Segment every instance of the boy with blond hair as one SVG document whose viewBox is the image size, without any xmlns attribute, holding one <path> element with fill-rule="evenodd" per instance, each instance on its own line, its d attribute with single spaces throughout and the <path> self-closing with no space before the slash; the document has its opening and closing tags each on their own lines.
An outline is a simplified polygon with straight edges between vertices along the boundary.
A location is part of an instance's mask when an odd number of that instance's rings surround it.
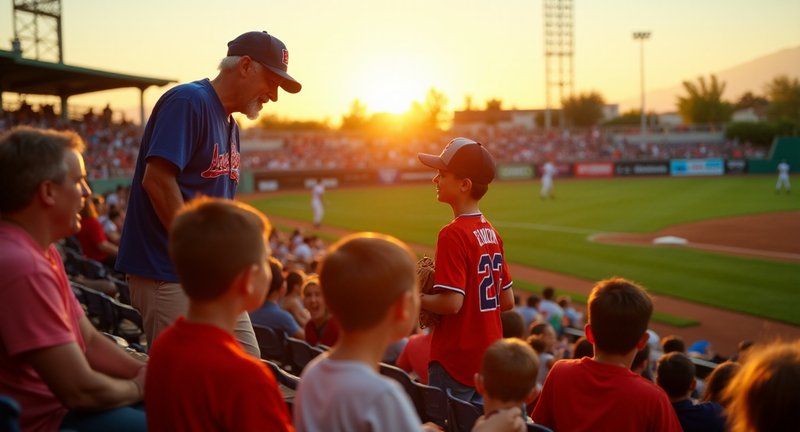
<svg viewBox="0 0 800 432">
<path fill-rule="evenodd" d="M 408 247 L 395 238 L 375 233 L 360 233 L 345 237 L 331 247 L 321 266 L 320 283 L 327 306 L 339 323 L 340 331 L 339 339 L 331 350 L 313 360 L 305 369 L 295 398 L 294 417 L 297 431 L 409 430 L 420 429 L 420 421 L 410 400 L 398 383 L 380 375 L 377 371 L 380 360 L 389 344 L 406 336 L 416 321 L 418 310 L 418 300 L 414 257 Z"/>
<path fill-rule="evenodd" d="M 507 338 L 496 341 L 486 350 L 481 365 L 481 370 L 475 377 L 476 390 L 483 396 L 484 406 L 484 415 L 478 420 L 478 424 L 490 417 L 500 410 L 520 407 L 535 396 L 539 366 L 538 356 L 530 346 L 520 339 L 516 338 Z M 519 424 L 515 430 L 526 431 L 525 425 L 521 417 Z"/>
<path fill-rule="evenodd" d="M 481 143 L 465 138 L 455 138 L 447 145 L 440 155 L 418 154 L 421 163 L 439 170 L 433 181 L 437 188 L 437 200 L 451 206 L 455 219 L 440 230 L 436 244 L 434 294 L 421 294 L 421 308 L 442 316 L 433 331 L 429 369 L 429 383 L 444 390 L 449 388 L 455 397 L 469 401 L 480 401 L 480 396 L 474 388 L 474 375 L 478 372 L 483 354 L 489 345 L 502 337 L 500 312 L 512 309 L 514 305 L 512 283 L 504 256 L 503 243 L 500 236 L 479 209 L 479 202 L 488 190 L 488 186 L 494 178 L 496 169 L 494 159 Z"/>
<path fill-rule="evenodd" d="M 189 300 L 187 317 L 181 317 L 158 337 L 152 347 L 146 382 L 148 389 L 145 399 L 149 431 L 211 430 L 259 430 L 282 431 L 292 430 L 289 414 L 274 377 L 265 365 L 245 352 L 236 340 L 233 332 L 241 312 L 257 309 L 263 302 L 272 277 L 268 264 L 270 251 L 264 235 L 270 230 L 270 223 L 260 212 L 245 204 L 226 200 L 202 198 L 193 201 L 178 214 L 171 228 L 169 239 L 169 251 L 182 286 Z"/>
<path fill-rule="evenodd" d="M 644 289 L 630 281 L 620 278 L 611 278 L 597 283 L 591 292 L 588 304 L 588 322 L 585 326 L 586 337 L 594 346 L 594 358 L 557 361 L 547 376 L 540 396 L 532 415 L 534 421 L 555 430 L 583 431 L 594 430 L 639 431 L 681 431 L 681 427 L 666 393 L 656 385 L 630 370 L 635 355 L 648 341 L 647 327 L 653 310 L 652 301 Z"/>
<path fill-rule="evenodd" d="M 339 339 L 331 349 L 314 359 L 305 369 L 295 397 L 294 414 L 295 425 L 298 431 L 315 431 L 420 430 L 438 431 L 439 427 L 431 423 L 422 425 L 411 401 L 399 383 L 378 373 L 380 360 L 389 344 L 406 336 L 416 322 L 419 308 L 419 300 L 414 255 L 405 244 L 393 237 L 375 233 L 360 233 L 345 237 L 331 247 L 323 261 L 320 272 L 320 282 L 327 305 L 340 327 Z M 503 412 L 490 428 L 513 421 L 513 413 Z"/>
</svg>

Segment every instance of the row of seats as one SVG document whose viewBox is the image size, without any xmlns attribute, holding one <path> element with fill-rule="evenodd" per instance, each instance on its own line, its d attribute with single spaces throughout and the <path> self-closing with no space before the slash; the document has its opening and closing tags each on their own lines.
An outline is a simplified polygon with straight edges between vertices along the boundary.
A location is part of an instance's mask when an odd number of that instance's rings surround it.
<svg viewBox="0 0 800 432">
<path fill-rule="evenodd" d="M 469 432 L 478 418 L 482 415 L 483 407 L 455 398 L 449 391 L 445 393 L 439 388 L 419 383 L 403 370 L 392 365 L 380 362 L 380 373 L 397 381 L 404 389 L 409 396 L 419 416 L 422 421 L 435 423 L 450 432 Z M 264 362 L 269 366 L 275 376 L 290 410 L 294 402 L 294 394 L 300 381 L 299 377 L 306 365 L 318 355 L 325 351 L 327 347 L 314 347 L 302 340 L 286 336 L 282 331 L 254 324 L 254 328 Z M 528 423 L 528 431 L 545 432 L 550 430 L 542 426 Z"/>
<path fill-rule="evenodd" d="M 89 319 L 98 330 L 124 339 L 131 347 L 141 352 L 146 352 L 141 343 L 143 332 L 143 320 L 140 312 L 131 306 L 123 303 L 101 292 L 92 289 L 75 282 L 71 280 L 70 285 L 77 299 L 85 309 L 86 314 Z"/>
</svg>

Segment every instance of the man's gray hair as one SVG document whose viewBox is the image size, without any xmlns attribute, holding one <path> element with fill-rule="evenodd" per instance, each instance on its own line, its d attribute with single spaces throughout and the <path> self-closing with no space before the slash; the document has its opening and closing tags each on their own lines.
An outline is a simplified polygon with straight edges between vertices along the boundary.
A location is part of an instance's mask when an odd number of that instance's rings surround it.
<svg viewBox="0 0 800 432">
<path fill-rule="evenodd" d="M 66 150 L 75 150 L 81 153 L 84 149 L 84 144 L 79 135 L 72 131 L 61 131 L 40 129 L 24 126 L 17 126 L 0 137 L 0 188 L 3 192 L 0 196 L 0 213 L 14 212 L 23 209 L 30 203 L 40 184 L 45 181 L 63 182 L 67 174 L 67 167 L 64 162 Z"/>
</svg>

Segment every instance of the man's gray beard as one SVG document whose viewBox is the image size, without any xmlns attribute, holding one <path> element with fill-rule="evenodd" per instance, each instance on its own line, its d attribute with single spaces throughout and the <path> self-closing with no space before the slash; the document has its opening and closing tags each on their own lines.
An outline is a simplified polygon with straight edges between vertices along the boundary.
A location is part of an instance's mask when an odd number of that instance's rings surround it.
<svg viewBox="0 0 800 432">
<path fill-rule="evenodd" d="M 259 116 L 260 111 L 262 106 L 257 98 L 249 102 L 246 107 L 244 113 L 249 120 L 256 120 Z"/>
</svg>

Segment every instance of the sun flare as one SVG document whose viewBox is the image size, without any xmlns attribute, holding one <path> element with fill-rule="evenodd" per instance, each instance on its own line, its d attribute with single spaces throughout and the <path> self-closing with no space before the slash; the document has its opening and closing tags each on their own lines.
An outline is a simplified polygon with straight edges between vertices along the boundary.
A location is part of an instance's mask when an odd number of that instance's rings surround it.
<svg viewBox="0 0 800 432">
<path fill-rule="evenodd" d="M 362 100 L 370 113 L 385 112 L 397 114 L 407 112 L 413 101 L 424 101 L 425 93 L 430 85 L 426 83 L 426 74 L 422 67 L 417 63 L 401 57 L 380 56 L 370 58 L 360 69 L 360 89 L 356 97 Z M 427 75 L 429 81 L 430 75 Z"/>
</svg>

